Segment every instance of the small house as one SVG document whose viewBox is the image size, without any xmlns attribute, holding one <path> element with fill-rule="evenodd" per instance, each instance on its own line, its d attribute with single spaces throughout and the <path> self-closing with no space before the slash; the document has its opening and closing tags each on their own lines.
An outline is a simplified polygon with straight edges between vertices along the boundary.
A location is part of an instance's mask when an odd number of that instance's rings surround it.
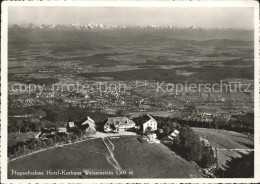
<svg viewBox="0 0 260 184">
<path fill-rule="evenodd" d="M 157 130 L 157 122 L 152 116 L 148 115 L 146 115 L 144 120 L 142 130 L 143 128 L 143 133 L 145 132 L 148 127 L 152 128 L 151 129 L 151 131 L 153 131 Z"/>
<path fill-rule="evenodd" d="M 178 137 L 180 132 L 176 129 L 172 132 L 172 133 L 163 139 L 164 143 L 173 143 L 171 142 L 177 138 L 175 137 Z"/>
<path fill-rule="evenodd" d="M 68 122 L 67 128 L 71 128 L 75 127 L 75 123 L 73 122 Z"/>
<path fill-rule="evenodd" d="M 57 127 L 56 132 L 59 133 L 67 133 L 67 128 L 65 127 Z"/>
<path fill-rule="evenodd" d="M 169 136 L 174 139 L 174 138 L 178 137 L 180 132 L 179 132 L 176 128 Z"/>
<path fill-rule="evenodd" d="M 95 121 L 88 116 L 82 120 L 79 125 L 80 129 L 81 129 L 87 132 L 92 132 L 92 133 L 96 132 L 96 127 L 95 129 L 96 124 L 95 126 Z"/>
</svg>

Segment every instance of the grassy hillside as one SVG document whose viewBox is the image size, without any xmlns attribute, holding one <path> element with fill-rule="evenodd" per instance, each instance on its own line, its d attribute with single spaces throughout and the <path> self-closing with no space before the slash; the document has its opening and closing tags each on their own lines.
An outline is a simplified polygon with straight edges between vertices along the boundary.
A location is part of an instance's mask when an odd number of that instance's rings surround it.
<svg viewBox="0 0 260 184">
<path fill-rule="evenodd" d="M 201 176 L 192 164 L 178 156 L 167 147 L 162 144 L 149 144 L 145 142 L 141 142 L 135 137 L 124 137 L 126 138 L 115 139 L 111 139 L 111 141 L 115 147 L 114 151 L 115 157 L 120 164 L 121 167 L 127 170 L 134 171 L 134 177 L 141 178 L 184 178 L 201 177 Z"/>
<path fill-rule="evenodd" d="M 201 128 L 192 128 L 196 134 L 202 137 L 207 139 L 217 148 L 218 152 L 218 163 L 220 168 L 225 170 L 230 167 L 230 163 L 240 158 L 244 155 L 252 154 L 252 150 L 250 150 L 254 148 L 254 140 L 248 137 L 247 135 L 235 132 L 230 131 L 220 130 Z M 253 157 L 247 157 L 250 159 L 254 159 Z M 255 163 L 251 160 L 250 164 Z M 251 168 L 253 168 L 253 165 L 250 165 Z"/>
<path fill-rule="evenodd" d="M 217 148 L 236 149 L 241 149 L 252 148 L 254 147 L 254 143 L 253 140 L 249 139 L 247 135 L 235 132 L 222 130 L 209 129 L 203 128 L 198 128 L 192 127 L 193 131 L 198 135 L 207 139 Z"/>
<path fill-rule="evenodd" d="M 45 172 L 49 170 L 55 171 L 64 169 L 68 171 L 76 171 L 81 172 L 85 169 L 90 169 L 97 170 L 95 169 L 109 170 L 113 170 L 113 167 L 107 162 L 106 157 L 108 151 L 101 139 L 91 140 L 86 142 L 74 144 L 74 145 L 58 148 L 56 148 L 29 156 L 9 163 L 8 168 L 8 177 L 11 178 L 79 178 L 79 176 L 61 176 L 63 175 L 58 176 L 54 175 L 54 176 L 47 175 L 41 176 L 25 176 L 21 177 L 17 176 L 11 176 L 11 170 L 13 169 L 17 171 L 28 171 L 28 170 L 32 171 L 36 170 L 37 171 L 43 171 Z"/>
<path fill-rule="evenodd" d="M 106 139 L 105 141 L 109 148 L 113 153 L 116 160 L 118 162 L 122 169 L 128 172 L 133 172 L 132 174 L 122 175 L 115 175 L 116 171 L 108 158 L 110 154 L 102 139 L 96 139 L 64 147 L 56 148 L 32 155 L 9 163 L 8 168 L 9 178 L 77 178 L 81 177 L 88 178 L 118 178 L 122 177 L 143 178 L 181 178 L 202 177 L 200 175 L 193 165 L 175 154 L 165 146 L 161 144 L 140 143 L 136 136 L 129 136 L 127 137 L 122 137 L 115 139 Z M 64 169 L 67 171 L 81 172 L 85 170 L 111 171 L 115 174 L 109 176 L 105 175 L 98 176 L 60 175 L 27 176 L 17 176 L 11 175 L 12 169 L 18 171 L 42 171 L 45 173 L 49 170 L 55 171 Z"/>
</svg>

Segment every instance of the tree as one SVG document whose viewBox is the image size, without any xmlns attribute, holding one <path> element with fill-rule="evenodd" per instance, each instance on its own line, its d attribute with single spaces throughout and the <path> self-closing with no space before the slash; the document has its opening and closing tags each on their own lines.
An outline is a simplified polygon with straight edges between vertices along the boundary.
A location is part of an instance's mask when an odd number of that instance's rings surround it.
<svg viewBox="0 0 260 184">
<path fill-rule="evenodd" d="M 211 167 L 212 165 L 217 163 L 217 158 L 214 157 L 214 153 L 212 149 L 205 146 L 204 147 L 202 152 L 202 156 L 201 160 L 198 163 L 201 167 L 206 168 Z"/>
<path fill-rule="evenodd" d="M 61 142 L 61 137 L 59 136 L 57 136 L 57 142 Z"/>
<path fill-rule="evenodd" d="M 66 142 L 67 141 L 66 136 L 62 136 L 61 139 L 62 142 Z"/>
<path fill-rule="evenodd" d="M 17 150 L 19 154 L 19 155 L 23 155 L 24 153 L 23 147 L 22 146 L 18 146 Z"/>
<path fill-rule="evenodd" d="M 54 142 L 52 138 L 48 138 L 48 144 L 49 146 L 53 146 Z"/>
<path fill-rule="evenodd" d="M 180 130 L 178 143 L 174 142 L 176 143 L 172 145 L 172 149 L 173 149 L 178 152 L 178 154 L 182 155 L 186 160 L 191 161 L 200 161 L 201 159 L 202 152 L 203 148 L 203 146 L 199 138 L 193 131 L 189 126 L 185 126 L 180 129 Z"/>
<path fill-rule="evenodd" d="M 30 150 L 34 150 L 34 144 L 30 144 L 29 147 Z"/>
<path fill-rule="evenodd" d="M 164 124 L 162 128 L 163 130 L 163 134 L 165 135 L 169 134 L 171 130 L 169 126 L 165 125 Z"/>
<path fill-rule="evenodd" d="M 14 157 L 18 157 L 19 155 L 17 151 L 14 151 Z"/>
<path fill-rule="evenodd" d="M 40 145 L 39 147 L 36 141 L 35 143 L 33 143 L 35 151 L 36 150 L 39 148 L 40 148 Z"/>
<path fill-rule="evenodd" d="M 42 146 L 42 141 L 38 140 L 40 141 L 37 140 L 35 143 L 36 145 L 36 149 L 39 148 L 43 147 Z"/>
<path fill-rule="evenodd" d="M 58 137 L 54 136 L 53 141 L 55 143 L 57 143 L 57 138 Z"/>
<path fill-rule="evenodd" d="M 44 141 L 42 141 L 42 146 L 43 148 L 47 148 L 47 143 Z"/>
<path fill-rule="evenodd" d="M 148 135 L 152 133 L 152 129 L 149 125 L 145 130 L 145 134 Z"/>
</svg>

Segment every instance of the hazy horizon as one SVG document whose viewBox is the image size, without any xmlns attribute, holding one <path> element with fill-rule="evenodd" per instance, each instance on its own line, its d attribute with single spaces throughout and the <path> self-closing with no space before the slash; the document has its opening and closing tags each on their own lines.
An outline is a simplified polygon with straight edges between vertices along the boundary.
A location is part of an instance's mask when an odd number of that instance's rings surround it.
<svg viewBox="0 0 260 184">
<path fill-rule="evenodd" d="M 47 24 L 65 24 L 74 23 L 85 24 L 90 23 L 119 25 L 134 26 L 142 26 L 153 25 L 182 27 L 191 26 L 207 28 L 229 28 L 252 29 L 254 28 L 254 8 L 225 8 L 210 8 L 186 7 L 188 8 L 180 7 L 159 7 L 161 8 L 153 7 L 113 7 L 9 7 L 8 16 L 8 25 L 17 24 L 27 24 L 32 23 L 36 25 Z"/>
</svg>

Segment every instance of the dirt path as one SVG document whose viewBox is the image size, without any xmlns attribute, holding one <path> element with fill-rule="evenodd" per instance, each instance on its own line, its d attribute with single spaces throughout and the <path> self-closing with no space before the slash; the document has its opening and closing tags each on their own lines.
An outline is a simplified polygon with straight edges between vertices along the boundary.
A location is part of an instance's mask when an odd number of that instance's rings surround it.
<svg viewBox="0 0 260 184">
<path fill-rule="evenodd" d="M 122 170 L 122 169 L 118 162 L 115 158 L 113 152 L 112 152 L 114 150 L 114 146 L 110 140 L 108 139 L 102 138 L 102 139 L 110 154 L 107 158 L 108 162 L 117 170 Z M 106 140 L 108 140 L 108 141 L 112 146 L 112 151 L 111 150 L 108 145 L 108 143 L 106 143 Z"/>
<path fill-rule="evenodd" d="M 254 149 L 246 148 L 248 149 L 230 149 L 220 148 L 216 148 L 217 150 L 224 151 L 254 151 Z"/>
<path fill-rule="evenodd" d="M 112 146 L 112 151 L 114 151 L 115 147 L 114 145 L 110 140 L 109 138 L 108 140 L 109 142 Z"/>
</svg>

